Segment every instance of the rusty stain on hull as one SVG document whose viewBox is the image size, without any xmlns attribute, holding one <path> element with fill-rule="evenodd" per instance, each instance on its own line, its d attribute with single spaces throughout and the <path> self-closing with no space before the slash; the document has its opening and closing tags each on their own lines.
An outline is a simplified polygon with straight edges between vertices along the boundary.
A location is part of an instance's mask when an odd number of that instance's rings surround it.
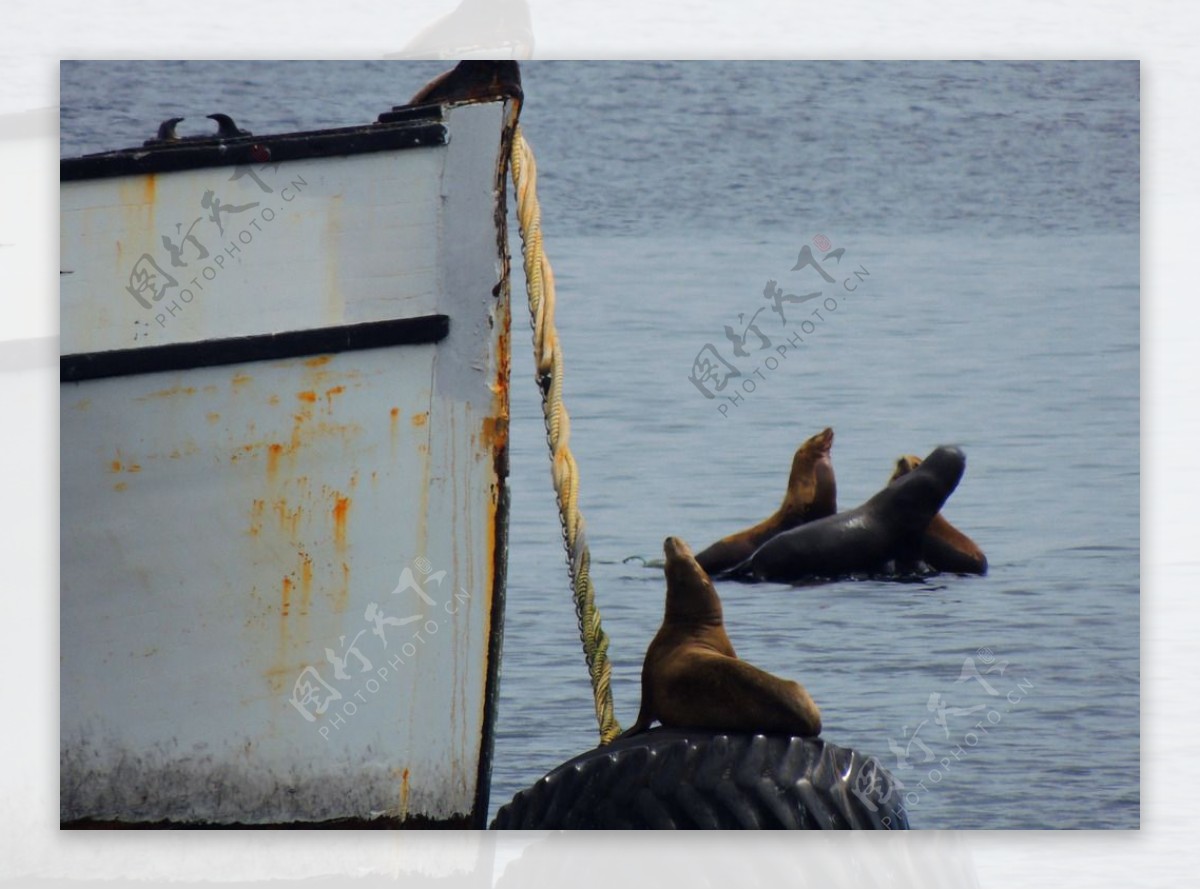
<svg viewBox="0 0 1200 890">
<path fill-rule="evenodd" d="M 293 541 L 297 540 L 300 523 L 303 517 L 303 506 L 290 507 L 286 499 L 280 498 L 274 503 L 274 508 L 279 520 L 279 526 L 289 537 Z"/>
<path fill-rule="evenodd" d="M 176 384 L 175 386 L 159 390 L 138 398 L 138 401 L 147 401 L 153 399 L 166 399 L 173 398 L 180 395 L 195 395 L 197 391 L 195 387 Z"/>
<path fill-rule="evenodd" d="M 484 447 L 494 451 L 507 445 L 508 437 L 508 419 L 504 417 L 485 417 L 482 426 L 481 440 Z"/>
<path fill-rule="evenodd" d="M 333 406 L 333 396 L 340 395 L 345 392 L 345 386 L 339 385 L 326 390 L 325 395 L 328 406 L 328 411 L 332 414 Z"/>
<path fill-rule="evenodd" d="M 272 443 L 268 445 L 267 454 L 267 459 L 266 472 L 269 481 L 274 481 L 278 473 L 279 463 L 280 458 L 283 454 L 284 446 L 279 443 Z M 242 446 L 247 450 L 253 450 L 253 445 Z"/>
<path fill-rule="evenodd" d="M 114 473 L 119 473 L 123 472 L 133 474 L 141 472 L 142 468 L 140 464 L 129 459 L 124 456 L 119 448 L 116 453 L 117 457 L 109 463 L 109 472 Z"/>
<path fill-rule="evenodd" d="M 313 562 L 311 556 L 301 550 L 299 554 L 301 561 L 301 577 L 300 581 L 301 601 L 301 615 L 307 615 L 310 609 L 313 579 Z"/>
<path fill-rule="evenodd" d="M 313 483 L 306 468 L 325 467 L 317 478 L 343 472 L 336 464 L 326 465 L 331 458 L 330 446 L 340 442 L 343 454 L 351 454 L 362 429 L 358 423 L 338 421 L 338 397 L 359 384 L 361 373 L 355 369 L 332 370 L 330 355 L 305 359 L 274 363 L 273 367 L 301 372 L 291 396 L 278 392 L 263 393 L 275 411 L 256 415 L 266 434 L 264 438 L 232 443 L 229 461 L 247 464 L 245 471 L 262 480 L 249 502 L 248 538 L 254 542 L 250 557 L 253 564 L 273 565 L 284 571 L 287 582 L 287 607 L 281 611 L 275 643 L 276 656 L 263 672 L 272 694 L 288 694 L 288 685 L 321 648 L 305 626 L 310 615 L 334 616 L 344 613 L 349 603 L 352 560 L 349 554 L 354 491 L 360 471 L 352 465 L 343 483 Z M 314 594 L 326 596 L 326 605 L 313 612 Z M 278 407 L 285 401 L 297 407 L 289 412 Z M 269 505 L 271 522 L 264 524 L 264 515 Z"/>
<path fill-rule="evenodd" d="M 396 457 L 399 430 L 398 425 L 400 411 L 399 407 L 392 407 L 390 411 L 390 433 L 391 455 L 393 462 Z"/>
<path fill-rule="evenodd" d="M 336 496 L 332 511 L 335 547 L 341 552 L 345 551 L 347 544 L 347 527 L 348 515 L 351 502 L 350 497 Z"/>
<path fill-rule="evenodd" d="M 311 448 L 324 448 L 329 440 L 341 439 L 348 448 L 361 430 L 356 423 L 335 423 L 335 408 L 359 374 L 329 371 L 329 355 L 303 360 L 309 386 L 291 390 L 297 410 L 286 415 L 289 434 L 281 436 L 267 416 L 259 416 L 265 438 L 237 440 L 237 430 L 230 425 L 225 465 L 246 465 L 240 472 L 260 471 L 263 487 L 249 499 L 248 522 L 242 527 L 252 551 L 251 564 L 277 568 L 274 603 L 261 599 L 252 585 L 247 595 L 247 604 L 257 604 L 241 623 L 252 635 L 266 629 L 261 622 L 275 614 L 275 655 L 262 673 L 277 709 L 283 706 L 297 675 L 312 658 L 312 637 L 294 622 L 306 621 L 311 612 L 313 591 L 327 594 L 333 615 L 343 613 L 349 604 L 353 559 L 349 556 L 351 511 L 359 470 L 353 467 L 347 485 L 311 487 L 307 476 L 298 474 L 298 457 Z M 174 385 L 139 396 L 139 401 L 188 399 L 204 397 L 187 410 L 213 426 L 228 414 L 232 425 L 247 397 L 276 407 L 281 403 L 280 392 L 253 392 L 253 375 L 238 372 L 229 377 L 227 388 Z M 417 553 L 427 550 L 430 484 L 432 471 L 428 409 L 409 415 L 412 428 L 426 434 L 414 444 L 423 464 Z M 488 418 L 484 424 L 489 445 L 504 446 L 507 422 Z M 113 474 L 141 472 L 142 464 L 119 451 L 108 467 Z M 191 440 L 151 458 L 168 456 L 175 460 L 201 451 Z M 389 409 L 394 445 L 401 440 L 399 425 L 401 407 Z M 340 559 L 318 562 L 312 554 L 331 543 Z M 490 538 L 494 525 L 494 507 L 488 510 L 487 531 Z M 253 431 L 255 423 L 242 421 L 242 429 Z M 460 704 L 457 695 L 449 704 L 456 712 Z M 126 490 L 127 482 L 116 482 L 116 490 Z M 468 576 L 467 586 L 475 590 L 475 581 Z M 473 550 L 470 540 L 459 542 Z M 233 398 L 232 403 L 213 400 Z"/>
<path fill-rule="evenodd" d="M 399 806 L 399 811 L 398 815 L 401 820 L 407 818 L 409 797 L 410 795 L 410 782 L 409 780 L 410 772 L 407 767 L 402 770 Z"/>
<path fill-rule="evenodd" d="M 252 536 L 256 536 L 261 532 L 262 526 L 262 519 L 265 506 L 265 500 L 261 499 L 255 499 L 252 503 L 250 515 L 250 524 L 246 532 Z"/>
<path fill-rule="evenodd" d="M 345 562 L 341 562 L 342 576 L 342 581 L 340 589 L 336 592 L 334 604 L 333 608 L 336 613 L 344 612 L 348 603 L 351 571 L 349 565 Z"/>
</svg>

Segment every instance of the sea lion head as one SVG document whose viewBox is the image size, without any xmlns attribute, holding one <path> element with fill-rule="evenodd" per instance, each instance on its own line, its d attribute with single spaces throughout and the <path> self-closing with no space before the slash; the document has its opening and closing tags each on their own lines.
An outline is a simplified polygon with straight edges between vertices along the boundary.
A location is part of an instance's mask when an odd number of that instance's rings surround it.
<svg viewBox="0 0 1200 890">
<path fill-rule="evenodd" d="M 664 623 L 680 623 L 723 624 L 723 615 L 720 600 L 709 576 L 699 564 L 687 544 L 677 537 L 667 537 L 664 542 L 664 552 L 666 559 L 665 571 L 667 590 Z"/>
<path fill-rule="evenodd" d="M 959 483 L 965 470 L 965 455 L 959 448 L 952 446 L 940 446 L 907 472 L 901 473 L 901 467 L 910 459 L 902 457 L 897 463 L 896 473 L 886 490 L 891 510 L 904 518 L 904 525 L 923 530 L 937 514 Z"/>
<path fill-rule="evenodd" d="M 973 540 L 949 523 L 944 516 L 938 515 L 932 521 L 927 530 L 924 543 L 925 559 L 934 570 L 971 574 L 986 574 L 988 566 L 987 557 Z M 890 482 L 894 481 L 910 473 L 922 464 L 921 458 L 912 455 L 898 457 Z"/>
<path fill-rule="evenodd" d="M 921 458 L 915 455 L 904 455 L 897 459 L 894 470 L 889 480 L 889 484 L 899 478 L 911 472 L 922 463 Z"/>
<path fill-rule="evenodd" d="M 809 438 L 796 451 L 793 459 L 787 491 L 780 511 L 788 513 L 799 513 L 804 519 L 817 518 L 836 513 L 836 484 L 830 454 L 834 436 L 833 430 L 827 427 L 821 432 Z"/>
</svg>

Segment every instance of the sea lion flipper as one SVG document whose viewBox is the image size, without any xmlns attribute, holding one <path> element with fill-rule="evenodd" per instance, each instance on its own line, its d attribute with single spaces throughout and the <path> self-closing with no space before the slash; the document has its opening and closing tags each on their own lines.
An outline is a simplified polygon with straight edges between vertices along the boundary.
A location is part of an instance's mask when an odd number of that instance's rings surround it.
<svg viewBox="0 0 1200 890">
<path fill-rule="evenodd" d="M 640 713 L 634 724 L 629 727 L 619 734 L 613 741 L 616 741 L 647 731 L 651 720 L 646 719 L 643 713 Z"/>
<path fill-rule="evenodd" d="M 753 554 L 741 562 L 721 573 L 720 577 L 724 580 L 753 581 L 756 580 L 753 569 Z"/>
</svg>

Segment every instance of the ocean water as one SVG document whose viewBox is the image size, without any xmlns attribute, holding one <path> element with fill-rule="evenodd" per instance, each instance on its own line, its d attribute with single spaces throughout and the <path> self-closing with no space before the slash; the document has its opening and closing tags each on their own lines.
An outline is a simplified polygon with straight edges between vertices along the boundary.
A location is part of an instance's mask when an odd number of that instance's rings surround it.
<svg viewBox="0 0 1200 890">
<path fill-rule="evenodd" d="M 851 581 L 806 586 L 718 584 L 730 637 L 742 658 L 804 684 L 822 709 L 825 739 L 877 756 L 903 784 L 913 828 L 1136 828 L 1139 824 L 1139 70 L 1136 63 L 525 63 L 523 127 L 537 154 L 546 243 L 557 277 L 566 392 L 599 604 L 610 643 L 616 712 L 626 726 L 637 716 L 641 658 L 662 617 L 662 570 L 647 566 L 672 534 L 698 548 L 775 510 L 796 445 L 827 425 L 835 429 L 833 456 L 841 507 L 858 505 L 886 483 L 895 457 L 954 442 L 967 452 L 968 471 L 943 513 L 988 552 L 988 577 L 937 576 L 918 583 Z M 573 615 L 529 350 L 518 304 L 514 325 L 510 570 L 491 809 L 597 740 L 592 700 Z M 61 72 L 63 154 L 139 143 L 169 114 L 187 115 L 181 133 L 221 109 L 255 132 L 360 123 L 407 99 L 442 63 L 65 63 Z M 802 304 L 763 298 L 769 281 L 786 296 L 822 295 Z M 806 244 L 832 284 L 812 265 L 793 271 Z M 518 262 L 513 299 L 524 300 Z"/>
</svg>

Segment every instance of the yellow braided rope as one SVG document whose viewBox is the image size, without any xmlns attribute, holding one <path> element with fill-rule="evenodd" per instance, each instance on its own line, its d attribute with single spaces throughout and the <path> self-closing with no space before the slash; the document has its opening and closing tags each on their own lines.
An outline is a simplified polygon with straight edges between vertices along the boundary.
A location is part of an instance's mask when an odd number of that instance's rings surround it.
<svg viewBox="0 0 1200 890">
<path fill-rule="evenodd" d="M 518 126 L 515 130 L 511 154 L 511 171 L 516 197 L 533 337 L 537 381 L 541 390 L 548 443 L 551 453 L 553 482 L 556 493 L 581 640 L 592 684 L 601 744 L 606 745 L 622 731 L 614 716 L 611 688 L 611 667 L 607 659 L 608 639 L 603 630 L 590 576 L 590 557 L 583 519 L 578 506 L 579 485 L 577 465 L 569 447 L 570 420 L 562 400 L 563 358 L 554 322 L 555 290 L 553 273 L 543 248 L 539 204 L 536 193 L 536 162 Z"/>
</svg>

